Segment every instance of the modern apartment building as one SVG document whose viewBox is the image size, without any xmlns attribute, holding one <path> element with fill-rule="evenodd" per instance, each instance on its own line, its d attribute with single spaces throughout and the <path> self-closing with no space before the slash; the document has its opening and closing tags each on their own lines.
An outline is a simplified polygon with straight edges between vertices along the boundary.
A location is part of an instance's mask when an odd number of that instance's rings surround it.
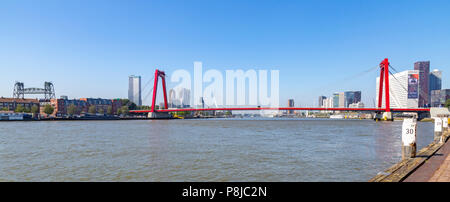
<svg viewBox="0 0 450 202">
<path fill-rule="evenodd" d="M 444 106 L 447 99 L 450 99 L 450 89 L 442 89 L 440 90 L 433 90 L 431 93 L 431 107 L 442 107 Z"/>
<path fill-rule="evenodd" d="M 344 108 L 346 107 L 345 104 L 345 94 L 344 92 L 340 92 L 339 95 L 339 103 L 338 107 L 340 108 Z"/>
<path fill-rule="evenodd" d="M 439 69 L 434 69 L 429 75 L 429 94 L 431 97 L 431 92 L 434 90 L 441 90 L 442 88 L 442 71 L 438 70 Z"/>
<path fill-rule="evenodd" d="M 421 61 L 414 63 L 414 70 L 420 71 L 419 72 L 419 90 L 418 88 L 419 101 L 418 106 L 423 107 L 429 104 L 431 100 L 430 101 L 429 93 L 430 95 L 429 87 L 429 83 L 430 65 L 430 61 Z"/>
<path fill-rule="evenodd" d="M 419 107 L 419 101 L 420 75 L 419 70 L 409 70 L 401 72 L 389 76 L 389 80 L 390 84 L 389 86 L 390 108 L 415 108 Z M 376 99 L 377 99 L 376 103 L 378 103 L 379 86 L 379 82 L 380 78 L 378 76 L 376 79 Z M 385 108 L 385 94 L 383 91 L 382 96 L 382 107 Z M 383 84 L 383 89 L 385 88 Z"/>
<path fill-rule="evenodd" d="M 334 108 L 338 108 L 339 106 L 339 93 L 335 92 L 337 93 L 333 93 L 333 106 Z"/>
<path fill-rule="evenodd" d="M 140 106 L 142 105 L 141 88 L 141 77 L 139 76 L 138 76 L 133 75 L 129 76 L 129 81 L 128 98 L 129 100 L 134 103 L 138 106 Z"/>
<path fill-rule="evenodd" d="M 344 102 L 345 107 L 349 107 L 350 104 L 361 102 L 361 91 L 346 91 L 345 93 L 344 91 L 345 100 L 344 98 L 345 102 L 345 104 Z"/>
<path fill-rule="evenodd" d="M 169 91 L 168 98 L 168 107 L 171 108 L 186 108 L 190 107 L 190 90 L 185 88 L 178 88 L 174 89 L 170 89 Z"/>
<path fill-rule="evenodd" d="M 289 99 L 288 102 L 288 107 L 294 107 L 295 106 L 294 99 Z M 289 114 L 294 114 L 294 110 L 289 110 Z"/>
<path fill-rule="evenodd" d="M 319 96 L 318 101 L 318 107 L 323 107 L 323 100 L 328 98 L 325 96 Z"/>
</svg>

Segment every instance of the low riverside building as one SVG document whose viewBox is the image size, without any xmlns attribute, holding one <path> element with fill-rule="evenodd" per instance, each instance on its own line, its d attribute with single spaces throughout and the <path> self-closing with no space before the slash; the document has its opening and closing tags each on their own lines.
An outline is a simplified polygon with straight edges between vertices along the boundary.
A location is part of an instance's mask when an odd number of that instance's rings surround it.
<svg viewBox="0 0 450 202">
<path fill-rule="evenodd" d="M 33 106 L 35 106 L 39 107 L 40 105 L 39 101 L 36 99 L 12 98 L 8 98 L 0 97 L 0 111 L 15 111 L 18 106 L 21 105 L 26 111 L 31 110 L 32 105 Z"/>
<path fill-rule="evenodd" d="M 113 114 L 117 112 L 117 110 L 121 107 L 121 103 L 120 99 L 110 99 L 92 98 L 82 98 L 79 100 L 87 102 L 86 103 L 88 108 L 91 106 L 95 106 L 96 110 L 96 112 L 102 111 L 105 113 L 107 113 L 108 107 L 112 106 L 112 112 Z"/>
<path fill-rule="evenodd" d="M 44 109 L 46 105 L 51 105 L 54 109 L 53 113 L 49 116 L 58 117 L 68 115 L 68 109 L 72 104 L 75 108 L 74 114 L 79 115 L 83 113 L 88 113 L 91 106 L 95 106 L 96 114 L 102 111 L 106 114 L 108 111 L 109 106 L 112 108 L 112 112 L 114 115 L 121 106 L 121 102 L 120 99 L 113 99 L 91 98 L 69 99 L 65 96 L 64 98 L 45 100 L 40 100 L 41 106 L 40 113 L 45 116 Z"/>
<path fill-rule="evenodd" d="M 11 113 L 16 111 L 17 107 L 21 105 L 24 109 L 24 112 L 31 112 L 32 106 L 36 106 L 39 108 L 39 112 L 42 116 L 46 116 L 44 109 L 46 105 L 52 106 L 54 110 L 50 116 L 57 117 L 63 116 L 68 114 L 68 110 L 69 106 L 74 105 L 75 107 L 75 114 L 87 113 L 90 106 L 95 106 L 97 113 L 102 109 L 104 113 L 107 113 L 108 107 L 112 106 L 112 112 L 114 115 L 121 106 L 121 99 L 113 99 L 91 98 L 71 99 L 67 99 L 67 97 L 56 99 L 41 99 L 13 98 L 8 98 L 0 97 L 0 112 L 5 113 Z"/>
<path fill-rule="evenodd" d="M 52 114 L 49 115 L 51 116 L 58 117 L 62 116 L 67 115 L 67 111 L 69 106 L 73 104 L 75 107 L 75 114 L 79 114 L 83 112 L 87 112 L 87 106 L 86 102 L 81 100 L 75 99 L 70 100 L 65 98 L 60 98 L 60 99 L 40 100 L 41 104 L 40 113 L 42 115 L 46 115 L 44 111 L 45 106 L 48 105 L 52 106 L 54 110 Z"/>
<path fill-rule="evenodd" d="M 64 114 L 67 114 L 67 110 L 71 105 L 75 106 L 75 114 L 79 114 L 85 112 L 87 112 L 88 108 L 88 104 L 83 100 L 75 99 L 70 100 L 68 99 L 64 99 L 64 107 L 65 109 Z"/>
</svg>

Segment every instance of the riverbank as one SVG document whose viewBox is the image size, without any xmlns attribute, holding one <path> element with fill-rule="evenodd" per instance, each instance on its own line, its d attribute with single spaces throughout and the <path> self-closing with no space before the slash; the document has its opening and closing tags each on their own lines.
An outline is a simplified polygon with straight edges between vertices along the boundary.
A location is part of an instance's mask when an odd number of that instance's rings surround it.
<svg viewBox="0 0 450 202">
<path fill-rule="evenodd" d="M 222 118 L 227 118 L 225 117 L 191 117 L 183 118 L 177 117 L 163 118 L 159 118 L 139 117 L 97 117 L 95 118 L 91 117 L 87 118 L 76 118 L 72 117 L 72 118 L 53 117 L 51 118 L 46 118 L 36 119 L 32 118 L 20 120 L 0 120 L 0 122 L 16 122 L 45 121 L 97 121 L 107 121 L 128 120 L 164 120 L 185 119 L 210 119 L 215 118 L 213 119 Z"/>
<path fill-rule="evenodd" d="M 144 120 L 163 119 L 176 119 L 174 118 L 157 118 L 137 117 L 52 117 L 50 118 L 43 118 L 37 119 L 31 118 L 20 120 L 19 119 L 15 120 L 0 120 L 0 122 L 20 122 L 25 121 L 23 122 L 38 121 L 88 121 L 92 120 L 96 121 L 100 120 L 105 121 L 124 120 Z"/>
<path fill-rule="evenodd" d="M 14 120 L 0 120 L 0 122 L 5 122 L 28 121 L 77 121 L 100 120 L 105 120 L 103 121 L 112 120 L 162 120 L 185 119 L 206 119 L 229 118 L 237 118 L 246 119 L 246 117 L 216 117 L 212 116 L 198 117 L 180 117 L 160 118 L 138 117 L 110 117 L 104 116 L 106 117 L 99 116 L 101 117 L 60 117 L 42 118 L 38 119 L 32 118 L 28 118 L 21 120 L 20 119 Z M 314 117 L 316 118 L 306 117 L 281 117 L 287 119 L 300 119 L 304 118 L 307 119 L 330 120 L 371 120 L 373 119 L 350 118 L 341 119 L 331 118 L 322 118 Z M 426 118 L 419 121 L 421 122 L 434 122 L 434 120 L 430 118 Z M 394 121 L 402 121 L 402 118 L 395 118 Z M 280 117 L 272 117 L 275 119 L 280 118 Z"/>
</svg>

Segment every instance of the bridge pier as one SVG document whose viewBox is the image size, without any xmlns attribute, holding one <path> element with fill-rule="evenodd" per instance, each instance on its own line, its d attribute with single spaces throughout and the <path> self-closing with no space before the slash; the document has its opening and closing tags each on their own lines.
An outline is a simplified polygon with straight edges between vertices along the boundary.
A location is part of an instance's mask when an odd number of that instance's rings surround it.
<svg viewBox="0 0 450 202">
<path fill-rule="evenodd" d="M 425 118 L 429 118 L 430 116 L 430 112 L 418 112 L 418 120 L 421 120 Z"/>
<path fill-rule="evenodd" d="M 383 112 L 381 113 L 377 113 L 375 116 L 375 120 L 380 121 L 393 121 L 393 116 L 392 112 Z"/>
</svg>

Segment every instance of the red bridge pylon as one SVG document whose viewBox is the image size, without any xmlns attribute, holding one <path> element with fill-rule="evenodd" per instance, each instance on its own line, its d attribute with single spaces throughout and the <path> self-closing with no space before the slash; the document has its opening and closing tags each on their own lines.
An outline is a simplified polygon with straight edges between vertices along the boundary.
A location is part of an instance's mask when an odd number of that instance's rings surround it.
<svg viewBox="0 0 450 202">
<path fill-rule="evenodd" d="M 391 111 L 390 106 L 389 87 L 389 63 L 388 58 L 385 58 L 380 64 L 380 76 L 378 100 L 378 108 L 381 108 L 382 106 L 383 81 L 384 81 L 385 93 L 385 110 L 386 112 L 390 112 Z"/>
<path fill-rule="evenodd" d="M 156 100 L 157 90 L 158 82 L 158 78 L 161 77 L 162 85 L 163 89 L 164 101 L 165 109 L 168 109 L 167 97 L 166 88 L 165 75 L 164 71 L 161 71 L 157 69 L 155 71 L 154 81 L 153 92 L 152 101 L 151 112 L 155 112 L 156 110 L 155 106 Z"/>
</svg>

